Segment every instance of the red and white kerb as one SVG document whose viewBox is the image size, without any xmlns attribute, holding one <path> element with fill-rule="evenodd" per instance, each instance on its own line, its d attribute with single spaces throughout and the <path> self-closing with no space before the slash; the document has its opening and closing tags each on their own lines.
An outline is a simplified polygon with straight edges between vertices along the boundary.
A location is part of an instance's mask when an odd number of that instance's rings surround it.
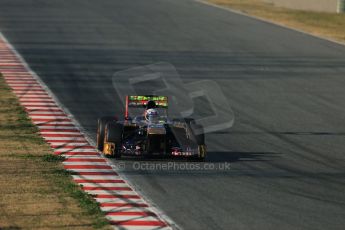
<svg viewBox="0 0 345 230">
<path fill-rule="evenodd" d="M 83 190 L 93 196 L 100 206 L 115 229 L 159 229 L 163 230 L 172 229 L 170 225 L 158 215 L 156 210 L 148 203 L 123 179 L 118 174 L 104 158 L 89 143 L 70 118 L 53 99 L 36 79 L 34 75 L 11 46 L 6 41 L 0 34 L 0 71 L 4 77 L 7 83 L 18 97 L 21 104 L 27 112 L 33 123 L 37 125 L 40 131 L 40 134 L 52 148 L 55 154 L 63 155 L 66 159 L 63 163 L 65 169 L 73 172 L 73 179 L 77 184 L 81 185 Z"/>
</svg>

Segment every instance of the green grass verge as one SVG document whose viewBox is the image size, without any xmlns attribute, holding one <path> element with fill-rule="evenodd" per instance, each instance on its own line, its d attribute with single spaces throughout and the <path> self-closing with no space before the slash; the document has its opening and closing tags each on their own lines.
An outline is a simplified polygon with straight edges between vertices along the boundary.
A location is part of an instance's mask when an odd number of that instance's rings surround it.
<svg viewBox="0 0 345 230">
<path fill-rule="evenodd" d="M 0 208 L 1 210 L 0 221 L 2 229 L 34 229 L 41 228 L 48 229 L 52 228 L 61 229 L 112 229 L 96 202 L 90 195 L 86 193 L 73 181 L 70 173 L 63 169 L 62 161 L 65 159 L 62 156 L 54 155 L 48 144 L 44 140 L 38 133 L 37 127 L 33 124 L 23 108 L 19 104 L 18 100 L 0 75 L 0 195 Z"/>
</svg>

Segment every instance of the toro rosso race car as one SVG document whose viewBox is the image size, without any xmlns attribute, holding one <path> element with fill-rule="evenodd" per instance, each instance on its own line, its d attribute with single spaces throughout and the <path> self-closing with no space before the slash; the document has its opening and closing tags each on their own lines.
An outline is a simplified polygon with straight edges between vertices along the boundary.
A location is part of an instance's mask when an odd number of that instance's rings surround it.
<svg viewBox="0 0 345 230">
<path fill-rule="evenodd" d="M 148 157 L 157 155 L 160 156 L 177 156 L 190 157 L 195 159 L 204 160 L 206 153 L 205 139 L 202 131 L 202 126 L 196 124 L 193 119 L 168 119 L 168 98 L 165 96 L 151 96 L 126 96 L 126 105 L 124 119 L 120 120 L 112 116 L 103 117 L 98 120 L 97 139 L 97 148 L 106 156 L 119 158 L 122 156 L 146 156 Z"/>
</svg>

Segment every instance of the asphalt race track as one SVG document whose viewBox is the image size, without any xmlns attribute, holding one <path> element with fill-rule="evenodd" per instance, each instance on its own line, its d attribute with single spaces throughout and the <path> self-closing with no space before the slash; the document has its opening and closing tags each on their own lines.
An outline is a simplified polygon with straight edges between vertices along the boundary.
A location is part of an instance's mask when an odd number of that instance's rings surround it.
<svg viewBox="0 0 345 230">
<path fill-rule="evenodd" d="M 97 118 L 103 115 L 124 113 L 120 101 L 112 85 L 113 73 L 133 67 L 162 62 L 172 63 L 185 83 L 208 79 L 218 83 L 235 114 L 234 127 L 207 134 L 207 141 L 209 152 L 206 163 L 220 164 L 230 162 L 231 170 L 136 170 L 134 160 L 114 161 L 119 166 L 126 165 L 122 172 L 134 185 L 183 229 L 343 229 L 345 224 L 345 47 L 337 44 L 190 0 L 133 0 L 129 1 L 109 0 L 68 0 L 0 0 L 0 30 L 53 92 L 64 106 L 72 113 L 89 135 L 95 138 Z M 201 116 L 208 111 L 203 101 L 198 101 L 195 116 Z M 168 164 L 168 160 L 154 160 L 150 164 Z M 199 163 L 176 161 L 177 165 Z"/>
</svg>

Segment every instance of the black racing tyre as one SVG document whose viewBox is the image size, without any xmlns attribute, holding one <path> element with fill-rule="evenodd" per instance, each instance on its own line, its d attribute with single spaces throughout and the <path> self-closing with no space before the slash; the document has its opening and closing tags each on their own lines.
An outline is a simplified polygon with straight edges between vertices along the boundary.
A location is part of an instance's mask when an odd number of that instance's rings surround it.
<svg viewBox="0 0 345 230">
<path fill-rule="evenodd" d="M 119 157 L 121 156 L 119 149 L 120 145 L 121 145 L 123 133 L 123 125 L 116 122 L 109 122 L 106 124 L 105 133 L 105 141 L 108 142 L 115 143 L 115 148 L 114 155 L 112 156 L 120 158 Z"/>
<path fill-rule="evenodd" d="M 204 161 L 205 159 L 206 150 L 205 143 L 205 137 L 203 127 L 202 125 L 199 125 L 191 123 L 190 125 L 189 125 L 193 135 L 193 137 L 197 145 L 198 145 L 199 151 L 201 151 L 200 148 L 203 148 L 205 152 L 202 155 L 202 152 L 199 152 L 199 154 L 197 158 L 198 161 Z"/>
<path fill-rule="evenodd" d="M 97 148 L 99 151 L 103 151 L 104 143 L 105 127 L 108 122 L 112 122 L 118 120 L 113 116 L 106 116 L 98 119 L 97 132 Z"/>
<path fill-rule="evenodd" d="M 123 125 L 119 123 L 115 122 L 108 122 L 106 125 L 105 138 L 106 142 L 118 143 L 121 142 L 122 138 L 123 129 Z"/>
</svg>

